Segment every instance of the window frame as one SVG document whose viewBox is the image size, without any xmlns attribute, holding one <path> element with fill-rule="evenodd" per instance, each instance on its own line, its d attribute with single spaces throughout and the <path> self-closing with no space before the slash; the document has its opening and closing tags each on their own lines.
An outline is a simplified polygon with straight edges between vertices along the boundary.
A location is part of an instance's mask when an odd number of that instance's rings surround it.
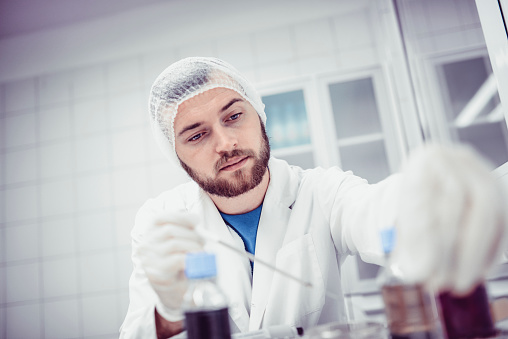
<svg viewBox="0 0 508 339">
<path fill-rule="evenodd" d="M 385 148 L 387 156 L 387 160 L 391 173 L 397 171 L 407 152 L 407 143 L 405 139 L 405 132 L 403 128 L 403 124 L 396 110 L 396 104 L 390 95 L 390 87 L 388 86 L 387 79 L 381 67 L 370 67 L 364 69 L 347 72 L 336 72 L 318 76 L 317 81 L 318 91 L 322 105 L 322 112 L 324 116 L 324 125 L 327 126 L 327 141 L 329 145 L 333 145 L 334 154 L 330 156 L 334 165 L 341 167 L 340 153 L 341 139 L 337 138 L 335 127 L 335 121 L 329 89 L 329 85 L 335 83 L 353 81 L 367 78 L 371 78 L 378 110 L 383 136 L 381 140 L 385 140 Z M 365 134 L 366 142 L 369 136 Z M 359 140 L 359 144 L 363 143 Z"/>
</svg>

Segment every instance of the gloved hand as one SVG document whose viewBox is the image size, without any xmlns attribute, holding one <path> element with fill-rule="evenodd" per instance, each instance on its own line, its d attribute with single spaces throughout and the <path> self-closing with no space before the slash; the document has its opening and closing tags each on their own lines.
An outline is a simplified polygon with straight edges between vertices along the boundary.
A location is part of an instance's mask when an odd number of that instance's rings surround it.
<svg viewBox="0 0 508 339">
<path fill-rule="evenodd" d="M 402 173 L 399 210 L 397 221 L 397 238 L 392 257 L 406 277 L 413 282 L 421 282 L 436 290 L 450 290 L 457 294 L 465 294 L 484 278 L 492 264 L 500 257 L 501 248 L 506 246 L 503 239 L 508 233 L 507 203 L 501 183 L 494 178 L 489 165 L 470 149 L 465 147 L 432 145 L 423 147 L 411 155 Z"/>
<path fill-rule="evenodd" d="M 194 230 L 199 223 L 199 217 L 184 211 L 176 213 L 164 213 L 156 216 L 149 225 L 139 249 L 141 264 L 151 285 L 159 298 L 156 308 L 161 316 L 170 321 L 178 321 L 183 319 L 181 308 L 183 296 L 188 286 L 188 281 L 184 274 L 186 253 L 199 251 L 203 251 L 203 240 Z"/>
</svg>

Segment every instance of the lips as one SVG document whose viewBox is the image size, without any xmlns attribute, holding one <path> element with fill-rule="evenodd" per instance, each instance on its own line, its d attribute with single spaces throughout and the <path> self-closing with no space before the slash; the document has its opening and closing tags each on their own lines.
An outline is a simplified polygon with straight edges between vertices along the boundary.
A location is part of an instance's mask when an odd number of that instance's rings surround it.
<svg viewBox="0 0 508 339">
<path fill-rule="evenodd" d="M 245 161 L 248 157 L 249 156 L 239 156 L 231 158 L 229 160 L 220 166 L 220 170 L 231 170 L 236 169 L 237 165 L 239 165 Z"/>
</svg>

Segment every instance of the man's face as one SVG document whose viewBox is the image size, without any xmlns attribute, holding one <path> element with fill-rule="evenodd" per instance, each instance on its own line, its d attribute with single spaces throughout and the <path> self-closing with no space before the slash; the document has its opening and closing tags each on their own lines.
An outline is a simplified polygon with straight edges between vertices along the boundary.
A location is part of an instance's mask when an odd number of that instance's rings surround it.
<svg viewBox="0 0 508 339">
<path fill-rule="evenodd" d="M 175 146 L 177 154 L 183 167 L 194 181 L 198 183 L 202 189 L 211 194 L 224 197 L 234 197 L 242 194 L 259 185 L 266 171 L 270 153 L 268 141 L 265 130 L 255 109 L 235 91 L 223 88 L 215 88 L 198 95 L 180 104 L 174 123 L 175 139 Z"/>
</svg>

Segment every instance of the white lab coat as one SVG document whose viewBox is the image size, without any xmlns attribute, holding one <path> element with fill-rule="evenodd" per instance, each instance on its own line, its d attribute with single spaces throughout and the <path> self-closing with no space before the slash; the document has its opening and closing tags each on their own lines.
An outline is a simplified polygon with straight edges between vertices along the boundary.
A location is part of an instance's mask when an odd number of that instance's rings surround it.
<svg viewBox="0 0 508 339">
<path fill-rule="evenodd" d="M 395 185 L 397 178 L 393 176 L 377 184 L 370 185 L 364 180 L 338 168 L 305 170 L 289 165 L 284 161 L 272 158 L 269 162 L 270 180 L 262 209 L 257 236 L 255 255 L 313 284 L 313 289 L 303 286 L 261 265 L 254 265 L 253 277 L 249 261 L 226 248 L 213 244 L 205 245 L 217 254 L 218 268 L 218 283 L 228 297 L 230 318 L 233 331 L 249 331 L 276 324 L 296 325 L 306 328 L 319 324 L 346 319 L 345 307 L 343 299 L 337 301 L 325 295 L 325 289 L 341 297 L 340 265 L 348 254 L 359 253 L 364 261 L 380 263 L 382 255 L 377 229 L 392 222 Z M 137 251 L 148 221 L 153 214 L 161 211 L 186 210 L 202 215 L 205 227 L 219 235 L 223 240 L 240 248 L 244 247 L 241 238 L 225 224 L 213 202 L 194 182 L 189 182 L 146 202 L 137 214 L 135 227 L 132 232 L 134 270 L 130 280 L 130 303 L 127 315 L 121 329 L 121 338 L 156 338 L 154 320 L 154 308 L 157 298 L 142 269 Z"/>
</svg>

